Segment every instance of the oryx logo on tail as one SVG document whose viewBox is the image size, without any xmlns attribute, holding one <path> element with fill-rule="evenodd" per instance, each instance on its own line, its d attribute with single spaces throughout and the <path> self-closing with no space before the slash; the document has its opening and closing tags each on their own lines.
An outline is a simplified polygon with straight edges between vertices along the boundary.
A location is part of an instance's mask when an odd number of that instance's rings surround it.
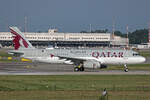
<svg viewBox="0 0 150 100">
<path fill-rule="evenodd" d="M 17 50 L 21 47 L 28 48 L 33 48 L 33 47 L 30 43 L 25 37 L 24 34 L 22 34 L 20 30 L 16 27 L 10 27 L 10 32 L 14 35 L 13 38 L 14 38 L 13 41 L 14 46 L 15 50 Z"/>
</svg>

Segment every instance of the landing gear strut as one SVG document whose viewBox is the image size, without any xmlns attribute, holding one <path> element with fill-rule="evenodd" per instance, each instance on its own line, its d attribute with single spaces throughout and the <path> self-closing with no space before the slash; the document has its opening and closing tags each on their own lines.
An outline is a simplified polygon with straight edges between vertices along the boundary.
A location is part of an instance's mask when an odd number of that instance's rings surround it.
<svg viewBox="0 0 150 100">
<path fill-rule="evenodd" d="M 124 66 L 124 71 L 127 72 L 128 72 L 128 68 L 126 64 Z"/>
<path fill-rule="evenodd" d="M 74 71 L 78 72 L 79 71 L 84 71 L 84 68 L 82 63 L 80 63 L 80 64 L 75 67 L 74 66 Z"/>
</svg>

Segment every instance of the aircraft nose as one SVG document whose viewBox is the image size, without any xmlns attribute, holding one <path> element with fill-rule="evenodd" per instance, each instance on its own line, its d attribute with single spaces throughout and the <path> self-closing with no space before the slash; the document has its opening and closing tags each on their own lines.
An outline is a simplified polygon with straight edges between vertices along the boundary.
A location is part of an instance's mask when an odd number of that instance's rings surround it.
<svg viewBox="0 0 150 100">
<path fill-rule="evenodd" d="M 140 62 L 142 63 L 146 61 L 146 58 L 144 57 L 140 57 Z"/>
</svg>

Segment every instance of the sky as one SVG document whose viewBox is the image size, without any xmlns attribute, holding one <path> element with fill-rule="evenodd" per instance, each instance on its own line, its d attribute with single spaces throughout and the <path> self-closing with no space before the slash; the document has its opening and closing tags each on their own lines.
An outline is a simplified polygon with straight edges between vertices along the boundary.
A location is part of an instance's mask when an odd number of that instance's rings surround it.
<svg viewBox="0 0 150 100">
<path fill-rule="evenodd" d="M 126 27 L 128 24 L 129 30 L 129 31 L 133 31 L 137 29 L 149 28 L 148 27 L 148 26 L 150 22 L 150 0 L 0 0 L 0 31 L 9 31 L 8 26 L 15 26 L 19 27 L 22 31 L 24 31 L 25 21 L 25 15 L 26 17 L 27 27 L 27 31 L 32 32 L 42 31 L 46 31 L 50 28 L 56 28 L 61 32 L 79 32 L 83 30 L 84 31 L 90 31 L 90 23 L 92 30 L 104 29 L 108 29 L 111 33 L 113 24 L 113 22 L 115 26 L 115 30 L 120 30 L 118 31 L 126 32 Z"/>
</svg>

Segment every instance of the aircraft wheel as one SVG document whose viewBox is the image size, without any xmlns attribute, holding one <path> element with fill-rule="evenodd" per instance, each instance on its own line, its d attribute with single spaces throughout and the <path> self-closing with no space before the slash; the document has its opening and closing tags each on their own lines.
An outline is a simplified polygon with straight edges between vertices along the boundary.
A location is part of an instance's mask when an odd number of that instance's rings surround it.
<svg viewBox="0 0 150 100">
<path fill-rule="evenodd" d="M 127 72 L 129 71 L 127 67 L 124 71 Z"/>
<path fill-rule="evenodd" d="M 84 71 L 84 67 L 82 67 L 81 66 L 80 71 Z"/>
<path fill-rule="evenodd" d="M 127 72 L 129 71 L 127 65 L 125 63 L 124 67 L 124 71 Z"/>
<path fill-rule="evenodd" d="M 75 66 L 74 71 L 78 72 L 80 70 L 78 69 L 80 68 L 76 67 Z"/>
</svg>

